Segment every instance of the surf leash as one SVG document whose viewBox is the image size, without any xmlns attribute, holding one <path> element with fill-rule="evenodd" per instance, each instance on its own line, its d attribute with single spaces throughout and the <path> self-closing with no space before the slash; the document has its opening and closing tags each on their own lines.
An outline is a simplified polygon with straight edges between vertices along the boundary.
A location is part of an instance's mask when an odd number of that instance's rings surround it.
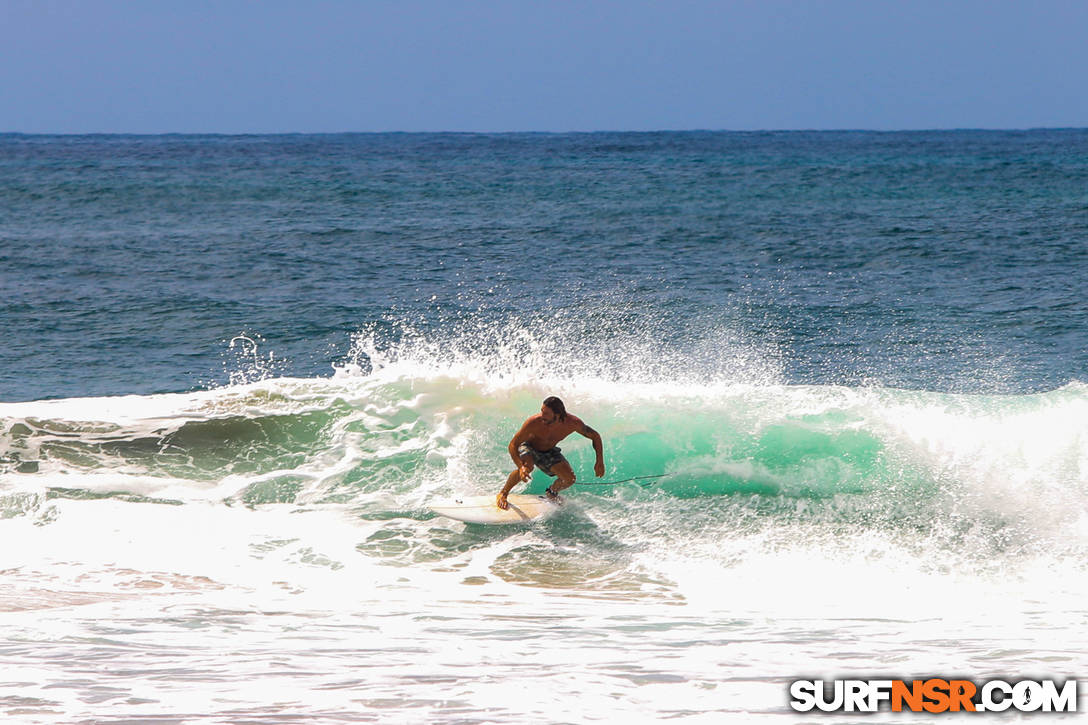
<svg viewBox="0 0 1088 725">
<path fill-rule="evenodd" d="M 580 486 L 599 486 L 616 485 L 633 481 L 637 481 L 649 479 L 659 479 L 665 477 L 670 474 L 659 474 L 655 475 L 640 476 L 609 482 L 599 482 L 579 483 L 577 482 L 573 485 Z M 649 483 L 640 483 L 641 486 L 652 485 Z"/>
</svg>

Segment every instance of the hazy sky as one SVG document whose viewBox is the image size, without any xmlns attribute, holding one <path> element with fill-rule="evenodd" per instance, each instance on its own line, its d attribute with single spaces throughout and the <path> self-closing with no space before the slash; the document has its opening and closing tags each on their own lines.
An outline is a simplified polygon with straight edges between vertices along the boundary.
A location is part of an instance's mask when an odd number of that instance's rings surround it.
<svg viewBox="0 0 1088 725">
<path fill-rule="evenodd" d="M 1005 128 L 1088 126 L 1088 2 L 957 0 L 642 1 L 394 0 L 323 1 L 237 0 L 0 0 L 0 132 L 133 132 L 538 131 L 695 129 L 833 129 Z"/>
</svg>

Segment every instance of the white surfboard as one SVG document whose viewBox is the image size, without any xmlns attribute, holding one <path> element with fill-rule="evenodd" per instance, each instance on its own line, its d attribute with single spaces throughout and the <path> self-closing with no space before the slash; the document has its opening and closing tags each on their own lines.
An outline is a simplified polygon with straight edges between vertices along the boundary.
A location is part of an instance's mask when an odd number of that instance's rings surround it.
<svg viewBox="0 0 1088 725">
<path fill-rule="evenodd" d="M 543 496 L 518 494 L 508 495 L 509 508 L 504 510 L 497 507 L 495 495 L 461 497 L 450 501 L 433 504 L 429 506 L 432 511 L 442 516 L 468 523 L 487 524 L 500 524 L 523 523 L 541 518 L 559 509 L 561 505 Z"/>
</svg>

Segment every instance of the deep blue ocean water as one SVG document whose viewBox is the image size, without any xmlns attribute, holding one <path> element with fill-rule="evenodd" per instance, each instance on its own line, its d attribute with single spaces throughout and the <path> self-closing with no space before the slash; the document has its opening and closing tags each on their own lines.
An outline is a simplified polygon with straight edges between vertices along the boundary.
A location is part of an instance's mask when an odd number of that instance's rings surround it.
<svg viewBox="0 0 1088 725">
<path fill-rule="evenodd" d="M 513 134 L 509 135 L 411 134 L 306 136 L 0 136 L 0 317 L 8 341 L 0 350 L 0 401 L 191 390 L 224 383 L 239 364 L 227 346 L 235 335 L 261 336 L 281 375 L 324 376 L 348 354 L 352 334 L 375 325 L 394 338 L 406 325 L 441 340 L 460 322 L 529 324 L 557 310 L 586 319 L 586 333 L 620 341 L 631 328 L 652 327 L 668 349 L 681 355 L 726 328 L 779 362 L 783 382 L 889 386 L 942 391 L 1044 391 L 1084 377 L 1088 323 L 1088 130 L 1041 131 Z"/>
<path fill-rule="evenodd" d="M 414 722 L 796 722 L 786 694 L 792 679 L 951 676 L 977 680 L 1084 676 L 1088 657 L 1088 130 L 1037 131 L 196 136 L 0 136 L 0 699 L 4 720 L 41 723 Z M 533 524 L 486 528 L 442 518 L 428 506 L 455 497 L 496 494 L 512 467 L 506 446 L 519 425 L 552 393 L 602 433 L 608 474 L 598 486 L 589 442 L 573 435 L 562 446 L 580 480 L 558 514 Z M 863 721 L 920 722 L 888 711 Z M 549 479 L 538 471 L 524 490 L 540 493 Z"/>
</svg>

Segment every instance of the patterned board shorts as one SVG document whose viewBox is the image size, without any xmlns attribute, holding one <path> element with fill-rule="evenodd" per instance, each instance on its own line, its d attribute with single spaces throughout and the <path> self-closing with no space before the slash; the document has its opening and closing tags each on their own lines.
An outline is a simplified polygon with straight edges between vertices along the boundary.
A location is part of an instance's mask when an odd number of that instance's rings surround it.
<svg viewBox="0 0 1088 725">
<path fill-rule="evenodd" d="M 521 455 L 530 455 L 537 467 L 549 476 L 556 477 L 558 474 L 552 472 L 551 468 L 558 463 L 567 461 L 558 446 L 546 451 L 540 451 L 527 444 L 523 444 L 519 446 L 518 450 Z"/>
</svg>

